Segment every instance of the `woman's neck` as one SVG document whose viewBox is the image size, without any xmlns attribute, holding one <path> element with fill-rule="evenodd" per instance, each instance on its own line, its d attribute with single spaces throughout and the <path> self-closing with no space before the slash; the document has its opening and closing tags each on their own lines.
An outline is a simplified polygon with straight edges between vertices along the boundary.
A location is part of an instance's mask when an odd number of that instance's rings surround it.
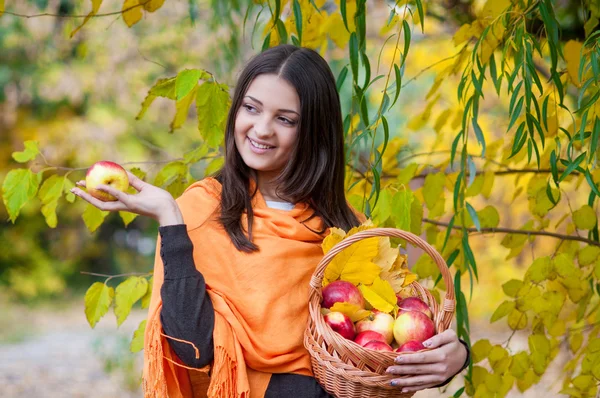
<svg viewBox="0 0 600 398">
<path fill-rule="evenodd" d="M 269 175 L 264 173 L 258 173 L 257 180 L 258 188 L 265 201 L 286 202 L 290 202 L 290 200 L 277 196 L 276 192 L 277 190 L 277 186 L 275 182 L 275 176 Z"/>
</svg>

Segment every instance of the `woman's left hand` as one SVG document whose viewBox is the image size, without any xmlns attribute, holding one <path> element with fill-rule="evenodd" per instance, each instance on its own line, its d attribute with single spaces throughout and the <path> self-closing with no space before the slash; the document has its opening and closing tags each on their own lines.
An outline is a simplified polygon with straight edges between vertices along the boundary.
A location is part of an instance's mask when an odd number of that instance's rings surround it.
<svg viewBox="0 0 600 398">
<path fill-rule="evenodd" d="M 388 368 L 386 372 L 397 375 L 403 375 L 404 377 L 391 380 L 391 384 L 400 388 L 403 392 L 416 391 L 433 387 L 442 383 L 459 372 L 465 363 L 467 356 L 467 352 L 465 347 L 458 339 L 457 335 L 453 329 L 449 329 L 426 340 L 423 344 L 432 350 L 411 354 L 403 354 L 397 357 L 395 361 L 397 365 Z"/>
</svg>

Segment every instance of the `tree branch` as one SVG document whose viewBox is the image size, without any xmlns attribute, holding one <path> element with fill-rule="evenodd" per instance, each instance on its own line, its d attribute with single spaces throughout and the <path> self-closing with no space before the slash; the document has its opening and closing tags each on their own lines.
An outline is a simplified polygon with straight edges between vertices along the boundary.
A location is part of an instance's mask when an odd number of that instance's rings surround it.
<svg viewBox="0 0 600 398">
<path fill-rule="evenodd" d="M 543 231 L 521 230 L 501 227 L 491 228 L 481 228 L 479 231 L 474 227 L 465 229 L 469 232 L 477 232 L 484 233 L 488 232 L 495 233 L 497 232 L 502 233 L 507 233 L 527 235 L 547 236 L 564 240 L 580 241 L 594 246 L 600 246 L 600 242 L 598 242 L 582 237 L 570 235 L 565 235 L 557 233 Z M 425 218 L 421 221 L 440 226 L 448 227 L 450 223 L 446 223 Z M 461 230 L 464 228 L 460 226 L 453 226 L 453 229 Z"/>
<path fill-rule="evenodd" d="M 103 17 L 117 15 L 122 14 L 138 7 L 142 7 L 151 0 L 147 0 L 142 3 L 137 4 L 125 9 L 118 11 L 101 14 L 95 14 L 91 15 L 87 14 L 83 15 L 67 15 L 61 14 L 45 13 L 29 15 L 21 14 L 4 10 L 3 14 L 11 15 L 15 16 L 29 19 L 30 18 L 42 17 L 47 16 L 63 18 L 85 18 L 89 16 L 90 18 L 99 17 Z"/>
</svg>

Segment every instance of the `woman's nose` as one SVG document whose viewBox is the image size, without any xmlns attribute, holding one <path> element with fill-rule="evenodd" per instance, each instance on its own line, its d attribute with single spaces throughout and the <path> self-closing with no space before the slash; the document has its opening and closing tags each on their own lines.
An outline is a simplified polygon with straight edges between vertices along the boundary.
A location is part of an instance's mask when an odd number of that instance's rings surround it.
<svg viewBox="0 0 600 398">
<path fill-rule="evenodd" d="M 257 138 L 265 138 L 269 137 L 274 134 L 273 133 L 273 129 L 269 122 L 266 122 L 262 123 L 256 123 L 254 127 Z"/>
</svg>

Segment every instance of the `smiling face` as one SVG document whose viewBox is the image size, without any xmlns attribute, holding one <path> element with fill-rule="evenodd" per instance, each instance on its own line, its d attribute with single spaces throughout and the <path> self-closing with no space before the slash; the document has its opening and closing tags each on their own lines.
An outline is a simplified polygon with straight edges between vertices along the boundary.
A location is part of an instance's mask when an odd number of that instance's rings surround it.
<svg viewBox="0 0 600 398">
<path fill-rule="evenodd" d="M 300 115 L 300 100 L 294 87 L 282 78 L 274 74 L 263 74 L 258 76 L 253 80 L 245 94 L 236 115 L 234 131 L 236 147 L 246 165 L 252 169 L 256 170 L 259 180 L 270 180 L 278 176 L 289 160 L 297 138 Z"/>
</svg>

